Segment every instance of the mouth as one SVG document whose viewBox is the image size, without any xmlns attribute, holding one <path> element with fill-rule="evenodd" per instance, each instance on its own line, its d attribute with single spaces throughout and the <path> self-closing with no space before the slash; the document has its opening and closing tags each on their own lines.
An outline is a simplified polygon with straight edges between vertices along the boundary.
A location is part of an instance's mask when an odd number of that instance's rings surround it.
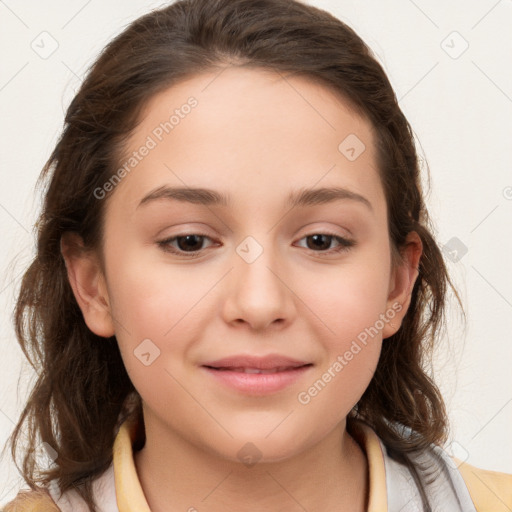
<svg viewBox="0 0 512 512">
<path fill-rule="evenodd" d="M 281 372 L 291 371 L 310 366 L 312 366 L 312 362 L 304 365 L 298 366 L 286 366 L 278 367 L 267 369 L 244 367 L 216 367 L 205 365 L 203 366 L 212 370 L 222 371 L 230 371 L 239 373 L 252 374 L 273 374 Z"/>
<path fill-rule="evenodd" d="M 215 384 L 220 384 L 223 388 L 248 395 L 259 396 L 273 394 L 283 390 L 295 383 L 311 370 L 314 365 L 310 363 L 277 357 L 258 358 L 238 356 L 201 365 L 202 369 L 206 372 Z"/>
</svg>

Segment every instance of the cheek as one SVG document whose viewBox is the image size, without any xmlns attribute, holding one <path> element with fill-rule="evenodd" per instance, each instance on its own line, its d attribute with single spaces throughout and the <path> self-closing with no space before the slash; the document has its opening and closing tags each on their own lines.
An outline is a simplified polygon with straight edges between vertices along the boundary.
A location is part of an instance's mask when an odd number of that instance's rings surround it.
<svg viewBox="0 0 512 512">
<path fill-rule="evenodd" d="M 308 299 L 314 312 L 318 312 L 321 322 L 316 333 L 316 338 L 323 341 L 324 355 L 315 374 L 298 393 L 296 399 L 307 423 L 321 416 L 326 427 L 335 423 L 345 417 L 359 400 L 371 381 L 379 359 L 382 343 L 382 331 L 386 317 L 387 282 L 375 268 L 357 268 L 353 266 L 350 272 L 339 272 L 338 276 L 325 281 L 329 284 L 322 290 L 315 288 L 316 293 L 309 292 Z"/>
<path fill-rule="evenodd" d="M 185 341 L 194 334 L 186 332 L 192 317 L 197 314 L 197 304 L 205 293 L 205 282 L 194 279 L 185 271 L 179 270 L 171 272 L 170 267 L 145 264 L 143 255 L 133 257 L 126 252 L 123 257 L 110 266 L 109 281 L 109 290 L 111 311 L 116 325 L 116 336 L 126 369 L 132 381 L 142 394 L 144 388 L 157 389 L 159 379 L 170 380 L 163 370 L 167 367 L 172 368 L 169 358 L 175 361 L 183 357 L 181 353 L 186 349 Z"/>
<path fill-rule="evenodd" d="M 379 359 L 382 343 L 382 330 L 386 323 L 390 321 L 394 315 L 387 315 L 386 308 L 389 282 L 388 265 L 389 260 L 385 257 L 375 258 L 370 252 L 366 258 L 362 257 L 356 262 L 341 266 L 319 279 L 317 274 L 301 281 L 300 291 L 310 309 L 320 318 L 317 336 L 323 340 L 325 355 L 315 376 L 297 396 L 298 403 L 314 417 L 319 413 L 327 422 L 339 420 L 347 415 L 363 394 L 372 378 Z"/>
<path fill-rule="evenodd" d="M 124 324 L 133 337 L 154 337 L 159 340 L 165 336 L 170 336 L 173 330 L 181 328 L 186 321 L 178 326 L 178 322 L 185 318 L 188 312 L 204 297 L 208 290 L 208 284 L 211 279 L 206 279 L 201 272 L 191 267 L 181 266 L 173 266 L 144 261 L 144 254 L 134 253 L 133 257 L 127 254 L 112 267 L 109 282 L 113 299 L 111 305 L 113 314 Z"/>
<path fill-rule="evenodd" d="M 311 426 L 311 431 L 321 417 L 321 427 L 327 431 L 347 416 L 363 395 L 371 380 L 378 362 L 382 342 L 380 336 L 376 336 L 365 344 L 360 342 L 356 339 L 351 341 L 335 352 L 327 364 L 323 366 L 305 387 L 299 391 L 296 397 L 296 401 L 299 414 L 304 418 L 304 422 Z"/>
<path fill-rule="evenodd" d="M 116 330 L 116 336 L 125 367 L 131 381 L 143 399 L 155 411 L 166 411 L 171 403 L 180 403 L 180 417 L 197 416 L 198 411 L 179 383 L 184 381 L 180 365 L 186 358 L 188 344 L 190 340 L 196 339 L 196 335 L 190 328 L 190 321 L 197 313 L 195 306 L 204 292 L 204 281 L 194 287 L 190 279 L 178 272 L 163 278 L 161 269 L 152 267 L 142 270 L 139 259 L 137 265 L 129 265 L 125 263 L 117 268 L 115 278 L 110 281 L 115 289 L 112 312 L 124 325 Z"/>
<path fill-rule="evenodd" d="M 357 336 L 360 331 L 375 324 L 381 314 L 385 312 L 388 294 L 389 280 L 388 260 L 382 256 L 379 261 L 370 254 L 367 258 L 355 258 L 339 265 L 324 268 L 320 271 L 303 273 L 300 278 L 296 278 L 294 290 L 308 308 L 316 315 L 333 338 L 340 341 Z"/>
</svg>

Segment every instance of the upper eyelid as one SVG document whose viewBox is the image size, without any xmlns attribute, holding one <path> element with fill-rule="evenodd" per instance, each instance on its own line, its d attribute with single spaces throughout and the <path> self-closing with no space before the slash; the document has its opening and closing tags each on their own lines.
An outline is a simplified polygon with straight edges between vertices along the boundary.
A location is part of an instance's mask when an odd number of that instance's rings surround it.
<svg viewBox="0 0 512 512">
<path fill-rule="evenodd" d="M 212 240 L 216 241 L 216 237 L 203 232 L 190 230 L 186 232 L 175 234 L 168 236 L 164 237 L 161 241 L 165 241 L 192 235 L 200 236 Z M 327 229 L 320 229 L 314 230 L 314 229 L 303 235 L 297 240 L 316 234 L 322 234 L 346 239 L 348 240 L 352 238 L 351 234 L 349 236 L 337 233 L 333 230 Z"/>
<path fill-rule="evenodd" d="M 308 230 L 300 238 L 314 234 L 329 234 L 331 235 L 349 239 L 354 237 L 353 233 L 348 227 L 344 226 L 345 227 L 338 226 L 338 229 L 342 229 L 345 233 L 340 233 L 336 232 L 336 228 L 322 227 L 314 227 L 308 226 L 304 229 Z M 165 237 L 165 239 L 170 239 L 176 237 L 180 237 L 188 235 L 199 235 L 213 239 L 215 239 L 216 235 L 211 235 L 205 232 L 210 230 L 209 228 L 195 227 L 185 227 L 182 232 Z M 163 229 L 158 232 L 161 233 L 167 229 Z M 315 222 L 310 224 L 316 224 Z"/>
</svg>

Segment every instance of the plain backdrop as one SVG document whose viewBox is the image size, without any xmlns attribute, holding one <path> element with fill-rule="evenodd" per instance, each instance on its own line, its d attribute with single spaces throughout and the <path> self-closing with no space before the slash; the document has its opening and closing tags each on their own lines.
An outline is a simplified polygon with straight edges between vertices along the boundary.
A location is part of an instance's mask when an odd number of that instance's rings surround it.
<svg viewBox="0 0 512 512">
<path fill-rule="evenodd" d="M 456 308 L 451 306 L 447 335 L 440 339 L 433 374 L 444 395 L 451 420 L 451 437 L 445 449 L 464 460 L 479 467 L 512 473 L 512 383 L 511 378 L 512 332 L 512 141 L 512 34 L 512 1 L 370 0 L 363 1 L 309 0 L 310 4 L 326 9 L 355 29 L 373 50 L 387 72 L 403 110 L 415 132 L 422 161 L 428 163 L 432 180 L 427 202 L 450 271 L 463 300 L 468 319 L 465 326 Z M 23 406 L 34 377 L 19 348 L 12 328 L 12 310 L 23 271 L 34 253 L 33 227 L 41 202 L 34 184 L 60 133 L 66 108 L 79 86 L 85 72 L 106 43 L 136 18 L 163 3 L 146 0 L 73 1 L 49 0 L 42 2 L 0 0 L 0 105 L 1 111 L 0 226 L 1 230 L 0 333 L 2 353 L 0 360 L 0 445 L 4 445 Z M 0 505 L 9 501 L 24 484 L 7 454 L 0 462 Z"/>
</svg>

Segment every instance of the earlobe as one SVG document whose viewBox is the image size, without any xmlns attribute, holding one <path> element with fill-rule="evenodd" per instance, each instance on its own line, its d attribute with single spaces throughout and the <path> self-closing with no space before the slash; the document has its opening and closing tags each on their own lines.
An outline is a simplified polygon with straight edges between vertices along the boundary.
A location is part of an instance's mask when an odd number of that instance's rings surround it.
<svg viewBox="0 0 512 512">
<path fill-rule="evenodd" d="M 419 265 L 423 249 L 423 245 L 418 234 L 413 231 L 408 234 L 405 244 L 401 252 L 403 261 L 398 266 L 394 268 L 391 276 L 387 306 L 388 310 L 392 310 L 396 313 L 392 321 L 386 324 L 383 330 L 383 339 L 390 337 L 398 331 L 410 305 L 412 291 L 419 274 Z"/>
<path fill-rule="evenodd" d="M 86 324 L 93 333 L 106 338 L 114 335 L 114 327 L 110 310 L 110 305 L 104 276 L 97 255 L 92 251 L 86 249 L 80 236 L 75 233 L 68 232 L 63 235 L 60 242 L 61 252 L 65 262 L 69 282 L 82 313 Z"/>
</svg>

